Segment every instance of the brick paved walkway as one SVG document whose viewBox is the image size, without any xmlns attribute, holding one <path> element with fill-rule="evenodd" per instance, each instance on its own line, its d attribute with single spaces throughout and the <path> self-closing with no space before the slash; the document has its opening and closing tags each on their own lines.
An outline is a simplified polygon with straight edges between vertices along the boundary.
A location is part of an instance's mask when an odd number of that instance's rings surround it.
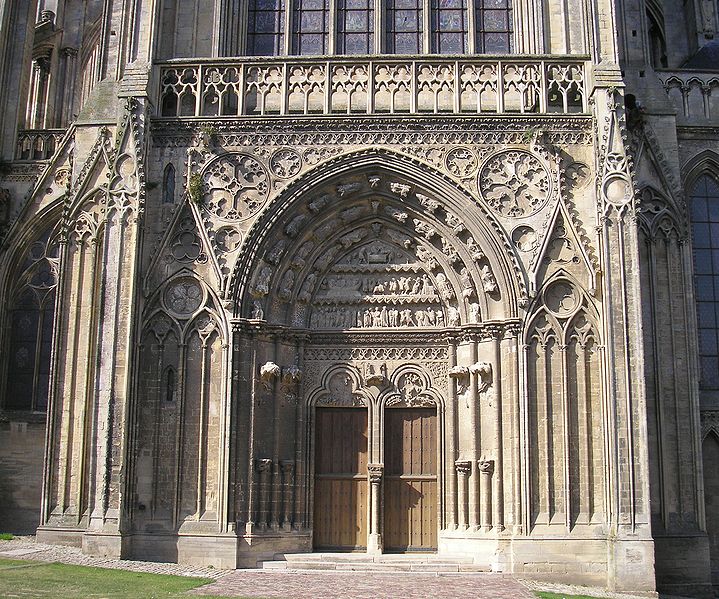
<svg viewBox="0 0 719 599">
<path fill-rule="evenodd" d="M 436 575 L 401 573 L 352 572 L 347 573 L 307 571 L 299 572 L 237 570 L 200 590 L 201 594 L 234 595 L 247 594 L 256 597 L 299 599 L 330 599 L 334 598 L 351 599 L 424 599 L 437 598 L 470 599 L 534 599 L 535 595 L 519 582 L 511 577 L 499 574 L 442 574 Z"/>
</svg>

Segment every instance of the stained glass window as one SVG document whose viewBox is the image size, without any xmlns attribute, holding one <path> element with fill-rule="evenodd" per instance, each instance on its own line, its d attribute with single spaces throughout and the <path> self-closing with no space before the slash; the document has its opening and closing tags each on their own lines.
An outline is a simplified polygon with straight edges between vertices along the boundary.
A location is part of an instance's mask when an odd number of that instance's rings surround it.
<svg viewBox="0 0 719 599">
<path fill-rule="evenodd" d="M 700 363 L 701 371 L 700 385 L 701 389 L 719 390 L 719 182 L 705 174 L 697 181 L 690 199 L 691 203 L 694 259 L 695 288 L 697 307 Z"/>
<path fill-rule="evenodd" d="M 284 22 L 284 0 L 250 0 L 248 15 L 248 27 L 247 54 L 257 56 L 269 56 L 283 54 L 284 50 L 283 44 Z"/>
<path fill-rule="evenodd" d="M 338 13 L 337 17 L 338 35 L 338 52 L 342 54 L 368 54 L 373 53 L 374 47 L 373 23 L 374 13 L 373 8 L 374 0 L 338 0 Z"/>
<path fill-rule="evenodd" d="M 329 13 L 329 0 L 294 0 L 293 25 L 292 31 L 293 37 L 293 53 L 301 55 L 320 55 L 328 53 Z"/>
<path fill-rule="evenodd" d="M 477 31 L 477 52 L 488 54 L 512 53 L 512 5 L 511 0 L 475 0 Z"/>
<path fill-rule="evenodd" d="M 0 354 L 6 360 L 7 384 L 5 390 L 4 408 L 11 410 L 46 410 L 49 392 L 49 380 L 54 313 L 57 259 L 57 246 L 48 247 L 47 233 L 44 238 L 32 245 L 22 265 L 9 306 L 7 325 L 9 333 L 7 351 Z"/>
<path fill-rule="evenodd" d="M 387 52 L 397 54 L 417 54 L 422 52 L 422 0 L 387 0 L 386 10 L 387 28 Z"/>
<path fill-rule="evenodd" d="M 442 54 L 461 54 L 466 51 L 467 41 L 466 5 L 464 0 L 432 0 L 432 52 Z"/>
</svg>

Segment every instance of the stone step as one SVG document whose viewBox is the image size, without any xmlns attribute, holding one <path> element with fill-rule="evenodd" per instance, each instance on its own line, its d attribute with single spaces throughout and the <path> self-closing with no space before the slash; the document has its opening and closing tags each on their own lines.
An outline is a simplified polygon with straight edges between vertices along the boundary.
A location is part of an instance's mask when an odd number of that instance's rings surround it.
<svg viewBox="0 0 719 599">
<path fill-rule="evenodd" d="M 473 558 L 466 556 L 453 556 L 430 554 L 397 554 L 369 555 L 365 553 L 296 553 L 294 554 L 275 554 L 273 560 L 258 563 L 259 567 L 265 570 L 276 570 L 299 571 L 303 570 L 355 572 L 400 572 L 423 573 L 458 573 L 491 572 L 489 565 L 474 563 Z"/>
</svg>

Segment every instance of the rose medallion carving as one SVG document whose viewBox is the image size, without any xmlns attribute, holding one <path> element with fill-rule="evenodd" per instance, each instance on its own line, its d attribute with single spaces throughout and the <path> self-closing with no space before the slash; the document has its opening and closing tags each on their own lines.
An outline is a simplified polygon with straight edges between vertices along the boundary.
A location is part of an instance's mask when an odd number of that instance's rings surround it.
<svg viewBox="0 0 719 599">
<path fill-rule="evenodd" d="M 285 148 L 277 151 L 273 154 L 270 160 L 270 167 L 272 171 L 277 177 L 284 178 L 290 178 L 296 175 L 301 169 L 302 160 L 299 154 L 294 150 Z"/>
<path fill-rule="evenodd" d="M 446 154 L 445 162 L 447 169 L 451 174 L 461 178 L 471 176 L 476 170 L 478 163 L 476 154 L 468 148 L 458 147 L 451 150 Z"/>
<path fill-rule="evenodd" d="M 172 284 L 166 292 L 164 297 L 165 303 L 169 310 L 177 314 L 183 315 L 187 315 L 192 313 L 199 308 L 203 300 L 203 293 L 199 284 L 195 281 L 191 279 L 183 279 Z"/>
<path fill-rule="evenodd" d="M 218 218 L 235 221 L 247 219 L 257 213 L 268 197 L 269 187 L 267 171 L 261 163 L 251 156 L 243 154 L 228 154 L 213 162 L 205 172 L 203 176 L 205 185 L 204 208 Z"/>
<path fill-rule="evenodd" d="M 550 180 L 548 172 L 537 158 L 528 152 L 517 150 L 508 150 L 495 155 L 486 162 L 479 175 L 479 188 L 484 199 L 495 212 L 506 217 L 521 217 L 528 216 L 538 211 L 547 200 L 550 186 Z"/>
</svg>

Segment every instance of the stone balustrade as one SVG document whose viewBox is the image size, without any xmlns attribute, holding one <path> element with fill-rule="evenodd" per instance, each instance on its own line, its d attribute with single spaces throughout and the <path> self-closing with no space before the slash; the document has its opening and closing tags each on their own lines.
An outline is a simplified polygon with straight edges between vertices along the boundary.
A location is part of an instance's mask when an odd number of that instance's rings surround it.
<svg viewBox="0 0 719 599">
<path fill-rule="evenodd" d="M 388 57 L 376 58 L 347 58 L 233 59 L 229 61 L 198 62 L 172 61 L 159 64 L 158 117 L 214 117 L 349 114 L 523 114 L 584 113 L 588 112 L 585 69 L 586 63 L 581 59 L 554 57 L 527 59 L 517 57 L 495 58 L 482 56 L 457 59 L 439 57 L 413 58 Z"/>
<path fill-rule="evenodd" d="M 16 160 L 47 160 L 51 158 L 65 133 L 65 129 L 35 129 L 31 130 L 22 130 L 18 131 L 16 151 Z"/>
<path fill-rule="evenodd" d="M 679 124 L 706 124 L 719 122 L 719 74 L 713 73 L 694 72 L 685 70 L 679 71 L 661 70 L 658 74 L 665 88 L 677 111 L 677 120 Z"/>
</svg>

